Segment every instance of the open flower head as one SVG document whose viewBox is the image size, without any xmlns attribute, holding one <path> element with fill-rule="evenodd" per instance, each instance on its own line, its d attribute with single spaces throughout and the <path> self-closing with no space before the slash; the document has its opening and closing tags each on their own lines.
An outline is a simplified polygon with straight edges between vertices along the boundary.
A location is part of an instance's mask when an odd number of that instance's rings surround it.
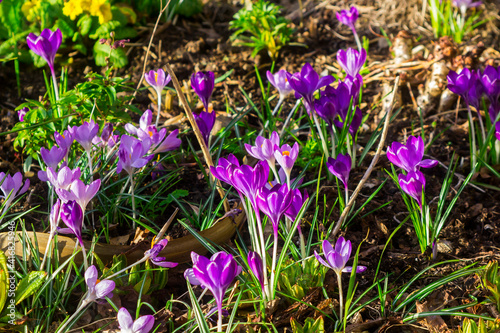
<svg viewBox="0 0 500 333">
<path fill-rule="evenodd" d="M 110 298 L 114 295 L 112 293 L 115 288 L 115 282 L 110 280 L 106 280 L 98 281 L 98 272 L 96 267 L 93 265 L 86 270 L 85 275 L 85 280 L 87 287 L 87 293 L 84 302 L 90 303 L 90 302 L 102 300 L 106 297 Z"/>
<path fill-rule="evenodd" d="M 325 239 L 322 244 L 325 261 L 315 250 L 314 253 L 318 261 L 323 265 L 331 269 L 339 276 L 342 272 L 352 272 L 352 267 L 346 265 L 351 255 L 352 247 L 350 240 L 345 241 L 344 237 L 339 237 L 336 243 L 335 248 Z M 367 267 L 358 265 L 356 268 L 356 273 L 360 273 L 365 271 Z"/>
<path fill-rule="evenodd" d="M 390 162 L 408 172 L 414 171 L 418 171 L 420 167 L 429 168 L 436 166 L 439 161 L 428 159 L 423 160 L 425 146 L 422 138 L 411 136 L 407 139 L 406 145 L 394 141 L 391 146 L 387 150 L 387 157 Z"/>
<path fill-rule="evenodd" d="M 117 319 L 120 329 L 120 333 L 149 333 L 154 325 L 154 316 L 150 315 L 140 316 L 135 322 L 130 314 L 126 309 L 122 307 L 118 310 Z"/>
</svg>

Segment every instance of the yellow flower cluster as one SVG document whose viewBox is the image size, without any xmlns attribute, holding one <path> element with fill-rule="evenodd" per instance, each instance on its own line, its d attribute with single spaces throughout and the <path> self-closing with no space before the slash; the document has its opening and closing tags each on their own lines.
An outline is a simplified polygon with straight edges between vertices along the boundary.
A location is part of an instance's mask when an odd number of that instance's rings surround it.
<svg viewBox="0 0 500 333">
<path fill-rule="evenodd" d="M 63 10 L 63 14 L 71 18 L 71 20 L 75 20 L 80 14 L 85 13 L 98 17 L 100 24 L 106 23 L 112 19 L 111 6 L 107 0 L 70 0 L 65 3 Z M 39 0 L 30 0 L 33 1 L 41 1 Z"/>
<path fill-rule="evenodd" d="M 27 1 L 22 5 L 21 10 L 28 21 L 31 22 L 38 20 L 39 15 L 39 11 L 41 7 L 41 0 L 30 0 L 28 1 Z"/>
</svg>

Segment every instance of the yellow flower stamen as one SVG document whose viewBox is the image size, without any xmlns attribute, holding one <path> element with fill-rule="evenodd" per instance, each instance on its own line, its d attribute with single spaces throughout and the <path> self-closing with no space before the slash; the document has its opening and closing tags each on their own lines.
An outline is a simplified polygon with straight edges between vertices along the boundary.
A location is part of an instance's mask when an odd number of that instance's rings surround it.
<svg viewBox="0 0 500 333">
<path fill-rule="evenodd" d="M 283 154 L 281 155 L 286 156 L 290 156 L 290 152 L 289 151 L 285 151 L 281 153 Z"/>
</svg>

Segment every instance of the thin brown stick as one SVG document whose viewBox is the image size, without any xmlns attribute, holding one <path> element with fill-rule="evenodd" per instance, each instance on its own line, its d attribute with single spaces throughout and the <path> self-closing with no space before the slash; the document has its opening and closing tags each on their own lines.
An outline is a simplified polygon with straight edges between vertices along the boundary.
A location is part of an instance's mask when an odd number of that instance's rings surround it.
<svg viewBox="0 0 500 333">
<path fill-rule="evenodd" d="M 175 89 L 183 107 L 185 111 L 187 117 L 190 123 L 201 148 L 204 158 L 206 163 L 209 167 L 214 166 L 213 161 L 208 148 L 202 135 L 196 122 L 192 112 L 180 85 L 178 80 L 169 63 L 165 65 L 166 72 L 170 75 Z M 212 180 L 215 180 L 216 182 L 217 189 L 221 197 L 224 201 L 223 203 L 226 214 L 230 209 L 229 202 L 225 199 L 225 194 L 222 189 L 220 181 L 212 175 Z"/>
<path fill-rule="evenodd" d="M 163 236 L 168 228 L 170 226 L 179 210 L 179 208 L 176 208 L 174 212 L 167 221 L 164 225 L 160 231 L 154 239 L 154 243 L 156 243 L 163 238 Z"/>
<path fill-rule="evenodd" d="M 153 29 L 146 53 L 144 59 L 142 74 L 138 84 L 133 94 L 133 98 L 130 100 L 129 105 L 133 102 L 138 91 L 141 86 L 144 79 L 146 69 L 148 60 L 148 58 L 153 41 L 155 34 L 159 24 L 161 18 L 163 14 L 169 5 L 171 1 L 172 0 L 168 0 L 166 4 L 161 10 L 158 16 L 157 20 Z M 157 111 L 160 112 L 160 110 Z"/>
<path fill-rule="evenodd" d="M 394 102 L 397 91 L 399 85 L 400 77 L 398 76 L 395 81 L 391 99 L 390 106 L 386 113 L 386 117 L 382 134 L 375 156 L 374 156 L 370 165 L 352 195 L 347 205 L 344 209 L 333 231 L 328 237 L 335 237 L 339 231 L 341 226 L 352 206 L 359 193 L 371 174 L 373 170 L 379 159 L 382 149 L 384 145 L 388 130 L 388 127 L 394 106 Z"/>
</svg>

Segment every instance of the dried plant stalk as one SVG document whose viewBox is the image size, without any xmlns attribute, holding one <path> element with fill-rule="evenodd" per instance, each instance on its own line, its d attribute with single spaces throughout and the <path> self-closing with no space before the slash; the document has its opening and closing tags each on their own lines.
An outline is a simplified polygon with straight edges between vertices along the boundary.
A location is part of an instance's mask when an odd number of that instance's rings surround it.
<svg viewBox="0 0 500 333">
<path fill-rule="evenodd" d="M 165 66 L 166 72 L 170 75 L 175 89 L 182 105 L 185 111 L 187 117 L 190 123 L 201 148 L 206 163 L 209 167 L 214 166 L 213 161 L 208 148 L 202 135 L 196 122 L 192 112 L 184 94 L 177 78 L 170 65 L 167 63 Z M 220 195 L 222 200 L 224 200 L 223 204 L 226 214 L 230 209 L 229 204 L 222 189 L 220 181 L 212 175 L 212 179 L 216 182 L 217 189 Z"/>
</svg>

